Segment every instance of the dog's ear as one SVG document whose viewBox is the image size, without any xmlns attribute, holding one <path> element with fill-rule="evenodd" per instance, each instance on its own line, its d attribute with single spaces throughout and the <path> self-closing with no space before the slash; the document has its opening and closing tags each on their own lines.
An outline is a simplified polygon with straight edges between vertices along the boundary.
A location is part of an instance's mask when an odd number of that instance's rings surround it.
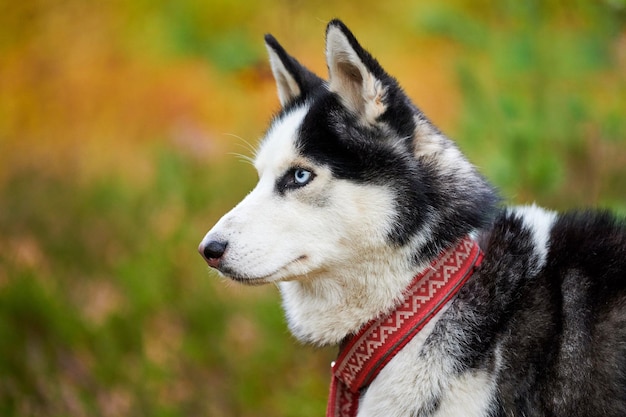
<svg viewBox="0 0 626 417">
<path fill-rule="evenodd" d="M 389 82 L 393 82 L 380 65 L 367 51 L 362 48 L 354 36 L 340 20 L 335 19 L 328 24 L 326 34 L 326 56 L 329 73 L 329 89 L 339 95 L 346 106 L 357 114 L 364 117 L 365 121 L 374 124 L 377 118 L 386 111 L 385 98 Z"/>
<path fill-rule="evenodd" d="M 265 37 L 265 42 L 269 55 L 269 59 L 271 67 L 277 86 L 278 94 L 280 102 L 284 106 L 295 98 L 307 96 L 306 95 L 311 91 L 322 84 L 324 81 L 301 64 L 294 58 L 290 56 L 272 35 L 268 34 Z"/>
</svg>

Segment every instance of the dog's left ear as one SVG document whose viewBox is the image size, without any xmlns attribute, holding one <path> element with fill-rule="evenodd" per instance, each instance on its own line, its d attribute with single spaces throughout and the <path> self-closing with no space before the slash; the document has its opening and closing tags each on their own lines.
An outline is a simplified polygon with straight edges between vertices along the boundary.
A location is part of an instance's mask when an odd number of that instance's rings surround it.
<svg viewBox="0 0 626 417">
<path fill-rule="evenodd" d="M 284 49 L 272 35 L 268 34 L 265 37 L 266 47 L 268 51 L 271 68 L 277 85 L 278 95 L 282 106 L 284 106 L 296 98 L 305 96 L 314 89 L 322 85 L 324 81 L 301 64 L 294 58 L 287 53 Z"/>
<path fill-rule="evenodd" d="M 326 34 L 326 56 L 329 73 L 329 89 L 340 96 L 344 105 L 371 124 L 375 123 L 377 118 L 386 111 L 385 98 L 387 91 L 386 81 L 391 79 L 376 60 L 366 51 L 360 45 L 354 36 L 340 20 L 335 19 L 328 24 Z"/>
</svg>

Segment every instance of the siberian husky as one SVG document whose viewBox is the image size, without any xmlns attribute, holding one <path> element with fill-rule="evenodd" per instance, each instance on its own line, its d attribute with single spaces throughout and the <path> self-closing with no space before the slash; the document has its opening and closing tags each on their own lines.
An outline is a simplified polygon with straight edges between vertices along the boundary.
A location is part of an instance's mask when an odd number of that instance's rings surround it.
<svg viewBox="0 0 626 417">
<path fill-rule="evenodd" d="M 626 226 L 607 213 L 589 211 L 560 214 L 534 206 L 503 208 L 494 189 L 449 139 L 435 127 L 402 91 L 398 84 L 360 44 L 340 20 L 332 20 L 326 30 L 327 81 L 319 78 L 286 52 L 271 34 L 265 38 L 282 108 L 271 122 L 253 161 L 260 177 L 257 186 L 207 233 L 198 249 L 208 264 L 223 275 L 245 284 L 278 283 L 290 331 L 301 341 L 318 345 L 339 345 L 344 349 L 366 326 L 390 315 L 407 301 L 407 290 L 417 277 L 433 269 L 434 262 L 464 240 L 480 246 L 483 258 L 452 294 L 430 311 L 428 319 L 391 354 L 373 379 L 353 391 L 357 402 L 343 410 L 329 403 L 328 415 L 389 416 L 626 416 Z"/>
</svg>

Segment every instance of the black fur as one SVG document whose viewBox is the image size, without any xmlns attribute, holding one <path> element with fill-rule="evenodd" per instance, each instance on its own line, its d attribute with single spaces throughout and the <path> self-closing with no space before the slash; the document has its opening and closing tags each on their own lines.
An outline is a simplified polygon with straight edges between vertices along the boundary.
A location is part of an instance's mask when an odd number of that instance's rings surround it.
<svg viewBox="0 0 626 417">
<path fill-rule="evenodd" d="M 448 336 L 451 332 L 462 335 L 451 342 L 462 348 L 457 357 L 459 372 L 474 370 L 496 371 L 498 390 L 492 416 L 626 416 L 626 226 L 606 213 L 583 212 L 564 214 L 557 219 L 550 234 L 549 249 L 544 267 L 537 271 L 537 258 L 530 232 L 517 216 L 504 213 L 498 217 L 490 231 L 485 260 L 478 271 L 460 292 L 448 315 L 440 322 L 429 344 L 436 345 L 451 343 Z M 494 370 L 495 362 L 499 362 L 498 369 Z"/>
</svg>

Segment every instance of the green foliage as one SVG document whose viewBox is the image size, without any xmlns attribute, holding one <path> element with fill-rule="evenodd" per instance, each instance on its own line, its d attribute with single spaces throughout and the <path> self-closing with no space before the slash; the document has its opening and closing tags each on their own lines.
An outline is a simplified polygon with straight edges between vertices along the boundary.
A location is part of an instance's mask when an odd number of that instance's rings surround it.
<svg viewBox="0 0 626 417">
<path fill-rule="evenodd" d="M 482 170 L 501 187 L 506 197 L 527 204 L 531 198 L 554 207 L 604 204 L 625 210 L 626 202 L 622 187 L 606 187 L 601 190 L 602 197 L 587 194 L 576 182 L 583 181 L 587 188 L 600 187 L 607 174 L 598 154 L 608 147 L 617 152 L 624 146 L 626 135 L 624 125 L 618 126 L 615 122 L 624 111 L 623 94 L 626 89 L 626 79 L 623 75 L 606 80 L 616 64 L 613 48 L 623 26 L 623 18 L 601 4 L 575 3 L 567 12 L 547 2 L 521 2 L 507 1 L 493 6 L 489 14 L 472 15 L 457 9 L 435 7 L 420 19 L 420 28 L 447 37 L 464 47 L 457 57 L 457 72 L 464 105 L 456 137 Z M 578 25 L 566 26 L 563 20 L 576 14 L 595 17 Z M 614 180 L 625 177 L 626 171 L 621 163 L 613 162 L 610 177 Z M 494 32 L 494 23 L 500 27 Z"/>
<path fill-rule="evenodd" d="M 170 149 L 154 151 L 155 178 L 144 187 L 130 186 L 116 176 L 105 176 L 86 186 L 67 179 L 29 169 L 14 173 L 3 189 L 0 216 L 3 245 L 10 246 L 1 259 L 0 312 L 0 411 L 4 416 L 53 415 L 233 415 L 233 410 L 275 409 L 275 415 L 295 415 L 300 408 L 286 409 L 268 396 L 266 379 L 289 373 L 297 348 L 286 333 L 279 301 L 274 291 L 256 292 L 253 302 L 240 295 L 247 290 L 230 288 L 213 276 L 207 276 L 195 248 L 202 236 L 197 219 L 223 191 L 208 193 L 207 185 L 219 182 L 225 187 L 241 187 L 237 172 L 223 174 L 223 167 L 207 168 Z M 305 399 L 306 395 L 298 390 L 325 389 L 325 379 L 318 378 L 304 386 L 296 384 L 295 395 Z M 279 382 L 274 385 L 288 393 L 295 388 Z M 312 373 L 323 374 L 325 365 Z M 207 205 L 201 208 L 198 193 Z"/>
<path fill-rule="evenodd" d="M 250 1 L 240 2 L 217 0 L 209 1 L 182 1 L 161 0 L 154 2 L 137 1 L 132 10 L 127 10 L 128 31 L 136 39 L 139 26 L 143 32 L 139 38 L 144 38 L 140 43 L 141 47 L 147 46 L 162 55 L 180 55 L 188 57 L 200 57 L 208 60 L 220 70 L 227 71 L 240 70 L 258 61 L 264 53 L 263 46 L 250 33 L 250 26 L 240 24 L 247 21 L 259 11 L 263 3 Z"/>
</svg>

